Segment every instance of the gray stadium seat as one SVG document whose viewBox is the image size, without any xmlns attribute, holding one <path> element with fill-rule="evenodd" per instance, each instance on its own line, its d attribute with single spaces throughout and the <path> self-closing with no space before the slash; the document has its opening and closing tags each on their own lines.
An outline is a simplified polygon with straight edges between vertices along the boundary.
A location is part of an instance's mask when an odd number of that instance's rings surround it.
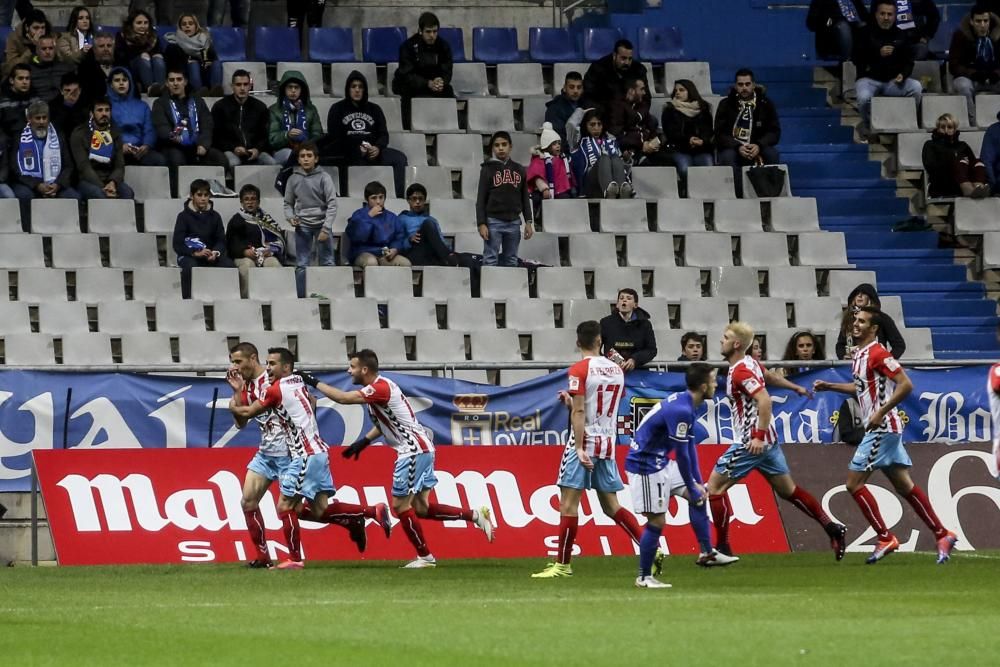
<svg viewBox="0 0 1000 667">
<path fill-rule="evenodd" d="M 465 167 L 474 168 L 472 185 L 474 193 L 478 185 L 479 165 L 484 161 L 485 155 L 482 137 L 476 134 L 465 134 L 443 133 L 437 135 L 436 143 L 437 151 L 437 165 L 454 168 Z"/>
<path fill-rule="evenodd" d="M 76 300 L 87 303 L 96 304 L 103 302 L 125 301 L 124 281 L 124 270 L 109 268 L 80 268 L 75 271 Z"/>
<path fill-rule="evenodd" d="M 38 306 L 39 332 L 61 335 L 68 334 L 85 333 L 90 331 L 86 304 L 79 302 L 55 301 L 42 301 Z"/>
<path fill-rule="evenodd" d="M 57 269 L 33 268 L 18 268 L 18 288 L 17 293 L 19 301 L 38 303 L 51 300 L 65 300 L 67 296 L 66 279 L 65 271 Z M 9 265 L 4 265 L 8 268 L 13 268 Z"/>
<path fill-rule="evenodd" d="M 319 300 L 315 299 L 305 298 L 301 299 L 279 299 L 271 302 L 270 307 L 271 327 L 272 331 L 320 331 L 322 326 Z"/>
<path fill-rule="evenodd" d="M 532 344 L 531 348 L 532 360 L 546 362 L 558 362 L 562 365 L 567 362 L 571 362 L 577 360 L 579 356 L 576 345 L 576 334 L 574 330 L 567 328 L 563 329 L 545 329 L 532 332 Z"/>
<path fill-rule="evenodd" d="M 422 296 L 432 298 L 438 301 L 450 301 L 454 298 L 471 299 L 471 277 L 470 270 L 466 267 L 455 267 L 423 266 L 422 271 Z"/>
<path fill-rule="evenodd" d="M 754 232 L 740 235 L 740 253 L 742 266 L 765 267 L 789 265 L 789 258 L 786 234 L 771 232 Z"/>
<path fill-rule="evenodd" d="M 332 330 L 353 332 L 361 330 L 370 330 L 380 328 L 380 323 L 377 303 L 375 299 L 348 297 L 330 300 L 330 325 Z"/>
<path fill-rule="evenodd" d="M 879 132 L 893 133 L 914 131 L 918 129 L 915 99 L 903 97 L 890 97 L 878 96 L 871 99 L 871 126 L 874 131 Z"/>
<path fill-rule="evenodd" d="M 880 307 L 881 311 L 889 315 L 898 324 L 902 326 L 904 321 L 903 307 L 901 297 L 897 295 L 880 295 Z"/>
<path fill-rule="evenodd" d="M 19 234 L 23 231 L 21 220 L 19 200 L 11 198 L 0 199 L 0 234 L 14 233 Z"/>
<path fill-rule="evenodd" d="M 980 234 L 980 233 L 1000 230 L 1000 199 L 992 198 L 977 200 L 962 197 L 956 199 L 954 209 L 955 230 L 956 234 Z"/>
<path fill-rule="evenodd" d="M 733 299 L 744 297 L 760 297 L 758 270 L 754 267 L 736 266 L 721 266 L 712 268 L 710 282 L 712 296 Z"/>
<path fill-rule="evenodd" d="M 177 196 L 183 199 L 188 196 L 190 185 L 195 179 L 213 180 L 217 180 L 221 183 L 225 183 L 225 168 L 220 166 L 196 165 L 183 165 L 178 167 L 177 185 L 178 189 Z"/>
<path fill-rule="evenodd" d="M 821 231 L 822 232 L 803 233 L 798 235 L 798 253 L 799 265 L 808 266 L 826 266 L 833 267 L 848 266 L 845 237 L 843 232 Z"/>
<path fill-rule="evenodd" d="M 158 198 L 148 198 L 144 207 L 143 223 L 145 232 L 170 235 L 174 230 L 178 214 L 182 211 L 184 204 L 184 199 Z M 160 194 L 169 194 L 169 187 Z M 171 241 L 168 237 L 168 246 Z"/>
<path fill-rule="evenodd" d="M 334 299 L 345 297 L 353 297 L 355 293 L 355 281 L 353 269 L 348 266 L 339 266 L 337 267 L 307 267 L 306 274 L 306 294 L 321 294 L 323 298 Z"/>
<path fill-rule="evenodd" d="M 969 129 L 969 115 L 966 97 L 959 95 L 932 95 L 924 94 L 920 105 L 921 119 L 921 127 L 932 131 L 936 126 L 937 118 L 946 113 L 953 114 L 959 125 L 959 130 Z"/>
<path fill-rule="evenodd" d="M 402 152 L 406 155 L 408 165 L 412 167 L 419 166 L 426 166 L 428 162 L 426 137 L 423 133 L 390 132 L 388 146 Z"/>
<path fill-rule="evenodd" d="M 251 75 L 254 91 L 265 91 L 269 90 L 266 67 L 266 63 L 262 62 L 248 61 L 235 61 L 231 62 L 223 62 L 223 89 L 225 94 L 228 95 L 232 93 L 231 81 L 233 72 L 240 69 L 248 71 Z"/>
<path fill-rule="evenodd" d="M 124 333 L 121 337 L 122 363 L 134 365 L 168 365 L 173 363 L 173 356 L 171 351 L 170 336 L 164 333 Z"/>
<path fill-rule="evenodd" d="M 664 70 L 663 89 L 668 95 L 673 91 L 674 83 L 679 79 L 686 79 L 692 81 L 702 96 L 712 94 L 710 67 L 709 62 L 664 62 Z"/>
<path fill-rule="evenodd" d="M 92 234 L 78 234 L 73 236 L 61 234 L 52 237 L 52 266 L 58 268 L 97 268 L 102 266 L 99 242 L 99 236 Z"/>
<path fill-rule="evenodd" d="M 146 304 L 134 301 L 124 301 L 120 302 L 110 301 L 97 304 L 99 330 L 114 335 L 129 333 L 141 333 L 149 331 Z"/>
<path fill-rule="evenodd" d="M 266 301 L 275 301 L 283 299 L 296 299 L 295 267 L 261 267 L 248 272 L 248 298 Z"/>
<path fill-rule="evenodd" d="M 470 133 L 475 132 L 490 134 L 499 130 L 514 131 L 514 125 L 512 99 L 502 98 L 482 97 L 484 98 L 471 98 L 467 100 L 467 128 Z"/>
<path fill-rule="evenodd" d="M 574 267 L 539 267 L 536 272 L 537 298 L 560 299 L 587 298 L 583 269 Z"/>
<path fill-rule="evenodd" d="M 323 83 L 323 64 L 315 62 L 278 62 L 276 66 L 276 78 L 280 81 L 283 75 L 289 70 L 298 71 L 304 78 L 309 88 L 310 96 L 315 97 L 326 96 Z M 337 91 L 337 97 L 342 96 L 341 91 Z M 325 115 L 322 116 L 325 123 Z"/>
<path fill-rule="evenodd" d="M 787 327 L 788 321 L 788 316 L 786 300 L 778 298 L 754 297 L 740 297 L 738 304 L 739 319 L 756 324 L 762 328 L 765 322 L 768 327 Z"/>
<path fill-rule="evenodd" d="M 549 374 L 549 369 L 505 368 L 500 371 L 500 376 L 499 380 L 500 386 L 507 387 L 512 386 L 538 378 L 543 377 Z"/>
<path fill-rule="evenodd" d="M 732 168 L 727 166 L 715 166 L 709 167 L 693 166 L 688 169 L 688 197 L 694 199 L 732 199 L 736 197 Z"/>
<path fill-rule="evenodd" d="M 96 234 L 137 233 L 134 201 L 125 199 L 92 199 L 87 201 L 88 219 L 88 232 Z"/>
<path fill-rule="evenodd" d="M 388 328 L 399 330 L 409 335 L 419 330 L 425 330 L 438 329 L 435 300 L 430 298 L 417 298 L 410 296 L 403 296 L 396 298 L 389 298 L 387 303 L 388 319 Z"/>
<path fill-rule="evenodd" d="M 322 331 L 302 331 L 297 333 L 297 343 L 296 348 L 297 364 L 303 367 L 312 365 L 319 366 L 332 366 L 347 365 L 347 351 L 345 339 L 345 334 Z M 383 354 L 379 351 L 380 359 Z"/>
<path fill-rule="evenodd" d="M 475 62 L 453 63 L 451 84 L 457 97 L 487 96 L 490 94 L 485 63 Z"/>
<path fill-rule="evenodd" d="M 278 196 L 278 192 L 273 185 L 282 165 L 274 165 L 237 165 L 234 169 L 234 189 L 238 192 L 244 185 L 255 185 L 261 192 L 261 198 Z"/>
<path fill-rule="evenodd" d="M 531 153 L 533 147 L 538 144 L 539 136 L 537 133 L 533 133 L 511 132 L 511 139 L 512 146 L 510 158 L 514 161 L 526 167 L 530 162 L 532 156 Z"/>
<path fill-rule="evenodd" d="M 745 166 L 741 168 L 741 175 L 743 190 L 743 197 L 747 199 L 760 199 L 748 175 L 753 167 Z M 790 171 L 787 164 L 777 164 L 776 166 L 781 168 L 785 173 L 785 177 L 782 189 L 777 197 L 770 197 L 764 198 L 772 201 L 778 198 L 791 197 L 792 193 L 790 187 Z"/>
<path fill-rule="evenodd" d="M 982 256 L 984 268 L 995 268 L 1000 267 L 1000 231 L 996 232 L 987 232 L 983 234 Z"/>
<path fill-rule="evenodd" d="M 760 203 L 755 199 L 735 200 L 723 200 L 715 201 L 713 219 L 715 230 L 721 232 L 733 233 L 762 232 L 762 221 Z"/>
<path fill-rule="evenodd" d="M 237 268 L 215 267 L 193 267 L 191 281 L 191 295 L 193 299 L 212 301 L 218 299 L 236 299 L 240 298 L 238 279 L 238 272 Z"/>
<path fill-rule="evenodd" d="M 975 96 L 976 120 L 976 126 L 982 128 L 987 128 L 991 125 L 997 122 L 997 115 L 1000 110 L 1000 95 L 985 93 L 980 93 Z M 974 149 L 975 154 L 979 155 L 980 151 Z M 966 134 L 962 134 L 964 139 Z"/>
<path fill-rule="evenodd" d="M 675 199 L 679 198 L 677 183 L 677 172 L 675 167 L 637 167 L 632 169 L 631 178 L 636 197 L 644 199 Z"/>
<path fill-rule="evenodd" d="M 402 332 L 387 329 L 370 330 L 358 331 L 356 337 L 356 349 L 368 348 L 374 350 L 379 358 L 380 362 L 397 362 L 406 360 L 406 351 Z"/>
<path fill-rule="evenodd" d="M 556 266 L 560 265 L 559 242 L 557 235 L 543 232 L 535 232 L 529 240 L 521 240 L 518 253 L 520 258 L 524 260 L 535 261 L 545 265 Z M 480 249 L 476 252 L 481 252 L 482 244 L 480 244 Z"/>
<path fill-rule="evenodd" d="M 803 297 L 816 296 L 818 292 L 816 281 L 816 271 L 813 267 L 789 266 L 779 266 L 768 269 L 768 296 L 792 299 Z"/>
<path fill-rule="evenodd" d="M 542 201 L 542 216 L 543 226 L 546 232 L 560 234 L 590 233 L 591 229 L 587 200 L 581 199 L 551 199 Z"/>
<path fill-rule="evenodd" d="M 603 267 L 617 267 L 615 238 L 613 234 L 577 234 L 570 237 L 569 242 L 569 258 L 571 266 L 584 268 Z"/>
<path fill-rule="evenodd" d="M 602 300 L 616 300 L 619 289 L 626 288 L 633 288 L 641 295 L 643 291 L 641 269 L 632 267 L 615 267 L 611 268 L 601 267 L 594 270 L 594 298 Z"/>
<path fill-rule="evenodd" d="M 444 235 L 451 235 L 459 233 L 471 233 L 475 228 L 476 220 L 475 201 L 466 199 L 435 199 L 431 195 L 430 213 L 438 222 Z"/>
<path fill-rule="evenodd" d="M 411 166 L 406 167 L 405 181 L 407 186 L 413 183 L 420 183 L 427 189 L 429 200 L 451 200 L 453 196 L 452 177 L 450 168 L 431 166 Z"/>
<path fill-rule="evenodd" d="M 456 100 L 449 98 L 414 98 L 412 102 L 411 115 L 411 130 L 418 132 L 432 133 L 453 132 L 459 131 Z"/>
<path fill-rule="evenodd" d="M 538 63 L 502 63 L 497 65 L 497 95 L 513 97 L 535 96 L 545 94 L 543 79 L 542 66 Z"/>
<path fill-rule="evenodd" d="M 67 366 L 109 365 L 113 363 L 111 345 L 111 336 L 107 333 L 77 333 L 61 337 L 62 343 L 62 365 Z"/>
<path fill-rule="evenodd" d="M 504 320 L 505 328 L 523 332 L 527 332 L 541 328 L 555 328 L 554 300 L 541 298 L 531 299 L 514 297 L 507 300 L 505 306 L 505 315 Z"/>
<path fill-rule="evenodd" d="M 701 199 L 660 199 L 657 203 L 657 230 L 671 232 L 706 232 L 704 204 Z"/>
<path fill-rule="evenodd" d="M 228 360 L 229 348 L 227 333 L 213 332 L 182 333 L 178 337 L 178 345 L 179 363 L 184 364 L 192 364 L 199 365 L 206 364 L 219 365 L 224 363 Z"/>
<path fill-rule="evenodd" d="M 923 170 L 922 155 L 923 146 L 931 137 L 929 132 L 920 131 L 918 132 L 902 132 L 897 135 L 897 168 L 903 170 Z M 961 138 L 965 138 L 964 132 Z"/>
<path fill-rule="evenodd" d="M 843 306 L 843 301 L 836 297 L 816 297 L 812 298 L 795 299 L 794 306 L 796 327 L 820 331 L 839 327 L 841 321 Z"/>
<path fill-rule="evenodd" d="M 828 275 L 828 292 L 829 296 L 839 298 L 844 304 L 851 291 L 860 284 L 867 283 L 877 287 L 876 274 L 874 271 L 864 271 L 851 270 L 847 271 L 830 271 Z"/>
<path fill-rule="evenodd" d="M 784 197 L 774 199 L 770 201 L 771 221 L 771 229 L 776 232 L 795 233 L 813 231 L 819 231 L 818 215 L 816 199 L 811 197 Z"/>
<path fill-rule="evenodd" d="M 160 332 L 175 333 L 182 333 L 201 332 L 206 330 L 206 324 L 204 310 L 204 302 L 200 301 L 175 299 L 166 299 L 156 302 L 156 330 Z"/>
<path fill-rule="evenodd" d="M 657 353 L 652 361 L 657 362 L 675 362 L 681 351 L 681 338 L 685 332 L 663 328 L 654 328 L 654 333 L 656 341 Z"/>
<path fill-rule="evenodd" d="M 364 296 L 382 301 L 397 297 L 408 297 L 413 295 L 413 286 L 412 271 L 411 267 L 377 266 L 369 266 L 364 268 Z"/>
<path fill-rule="evenodd" d="M 929 360 L 934 359 L 931 328 L 901 328 L 900 333 L 906 342 L 906 357 L 910 360 Z"/>
<path fill-rule="evenodd" d="M 478 183 L 481 172 L 481 164 L 484 158 L 480 155 L 475 162 L 471 162 L 461 167 L 461 198 L 476 201 L 478 192 Z M 482 146 L 481 137 L 479 151 L 481 155 L 484 150 Z M 439 164 L 446 164 L 440 160 L 440 148 L 439 151 Z"/>
<path fill-rule="evenodd" d="M 12 302 L 0 301 L 0 335 L 15 334 L 27 334 L 31 332 L 31 327 L 28 307 L 27 303 Z"/>
<path fill-rule="evenodd" d="M 644 199 L 627 199 L 623 200 L 601 199 L 599 206 L 600 231 L 617 233 L 640 232 L 649 231 L 646 204 Z"/>
<path fill-rule="evenodd" d="M 386 120 L 386 124 L 388 132 L 403 132 L 401 108 L 399 98 L 395 97 L 373 97 L 368 99 L 373 103 L 378 104 L 382 110 Z"/>
<path fill-rule="evenodd" d="M 731 266 L 733 262 L 732 242 L 730 234 L 710 233 L 690 233 L 685 235 L 684 253 L 686 266 L 704 267 Z"/>
<path fill-rule="evenodd" d="M 146 302 L 155 302 L 162 299 L 181 299 L 180 274 L 179 270 L 170 268 L 157 267 L 155 268 L 141 268 L 133 270 L 133 299 Z"/>
<path fill-rule="evenodd" d="M 728 307 L 724 298 L 710 298 L 682 299 L 680 307 L 680 318 L 681 328 L 685 330 L 705 330 L 711 332 L 720 332 L 730 320 Z"/>
<path fill-rule="evenodd" d="M 497 328 L 496 321 L 495 304 L 492 299 L 471 298 L 465 296 L 447 299 L 447 319 L 448 329 L 463 331 L 493 330 Z"/>
<path fill-rule="evenodd" d="M 522 112 L 523 122 L 522 127 L 525 132 L 540 132 L 545 119 L 546 105 L 551 98 L 542 96 L 523 97 L 522 104 Z M 559 128 L 553 128 L 558 132 Z"/>
<path fill-rule="evenodd" d="M 77 201 L 72 199 L 36 199 L 31 200 L 30 208 L 31 212 L 31 231 L 36 234 L 70 234 L 79 235 L 81 231 L 79 219 L 79 206 Z"/>
<path fill-rule="evenodd" d="M 612 313 L 612 299 L 573 299 L 563 302 L 563 320 L 564 328 L 575 330 L 576 326 L 582 322 L 590 320 L 598 321 Z"/>
<path fill-rule="evenodd" d="M 254 299 L 219 299 L 210 304 L 213 311 L 213 330 L 223 332 L 259 332 L 264 331 L 262 312 L 262 302 Z"/>
<path fill-rule="evenodd" d="M 668 266 L 655 268 L 654 273 L 652 289 L 653 296 L 674 299 L 694 297 L 701 295 L 701 271 L 695 267 L 680 267 Z"/>
<path fill-rule="evenodd" d="M 648 267 L 675 266 L 674 246 L 673 237 L 670 233 L 654 232 L 627 234 L 626 239 L 626 262 L 627 266 Z"/>
<path fill-rule="evenodd" d="M 345 97 L 346 83 L 348 77 L 352 71 L 357 71 L 364 75 L 368 83 L 369 93 L 369 99 L 378 95 L 378 74 L 375 62 L 345 62 L 343 63 L 330 63 L 331 96 L 340 98 Z"/>
<path fill-rule="evenodd" d="M 481 362 L 508 363 L 514 363 L 522 361 L 518 333 L 510 329 L 488 330 L 483 329 L 470 331 L 470 344 L 473 360 Z"/>
<path fill-rule="evenodd" d="M 394 177 L 392 167 L 388 166 L 350 166 L 348 169 L 348 195 L 351 197 L 363 197 L 365 187 L 369 182 L 376 181 L 380 182 L 389 191 L 393 190 Z"/>
<path fill-rule="evenodd" d="M 476 254 L 482 254 L 484 247 L 484 242 L 477 232 L 454 233 L 454 245 L 453 249 L 455 253 L 466 252 Z M 519 247 L 519 255 L 523 257 L 522 251 Z"/>
<path fill-rule="evenodd" d="M 16 366 L 49 365 L 54 365 L 54 343 L 51 335 L 34 333 L 18 335 L 4 335 L 5 365 L 9 367 Z"/>
<path fill-rule="evenodd" d="M 461 362 L 466 360 L 465 345 L 465 334 L 460 331 L 438 330 L 416 330 L 415 339 L 416 357 L 417 361 L 441 363 Z"/>
<path fill-rule="evenodd" d="M 158 199 L 170 194 L 170 184 L 168 167 L 152 167 L 133 165 L 125 165 L 124 181 L 133 189 L 136 202 L 143 203 L 150 199 Z"/>
</svg>

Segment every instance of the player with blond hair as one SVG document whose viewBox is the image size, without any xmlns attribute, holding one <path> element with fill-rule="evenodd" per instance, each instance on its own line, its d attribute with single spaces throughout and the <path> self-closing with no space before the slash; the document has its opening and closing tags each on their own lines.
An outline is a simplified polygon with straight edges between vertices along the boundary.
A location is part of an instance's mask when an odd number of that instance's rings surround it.
<svg viewBox="0 0 1000 667">
<path fill-rule="evenodd" d="M 730 400 L 735 441 L 718 460 L 707 484 L 710 505 L 717 534 L 717 550 L 732 556 L 728 533 L 731 508 L 726 491 L 755 469 L 765 477 L 776 493 L 821 525 L 829 536 L 837 561 L 842 560 L 846 547 L 846 530 L 844 526 L 831 520 L 813 496 L 794 482 L 773 428 L 771 399 L 765 386 L 764 367 L 748 353 L 754 339 L 754 331 L 748 323 L 733 321 L 726 328 L 720 342 L 722 356 L 728 361 L 727 394 Z"/>
</svg>

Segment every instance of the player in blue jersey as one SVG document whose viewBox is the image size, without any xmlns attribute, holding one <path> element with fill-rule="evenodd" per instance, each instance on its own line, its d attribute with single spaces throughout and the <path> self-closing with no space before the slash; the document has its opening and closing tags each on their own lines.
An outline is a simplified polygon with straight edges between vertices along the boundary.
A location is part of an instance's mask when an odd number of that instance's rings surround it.
<svg viewBox="0 0 1000 667">
<path fill-rule="evenodd" d="M 651 409 L 643 418 L 636 430 L 625 463 L 634 511 L 641 512 L 647 521 L 640 543 L 640 566 L 635 585 L 641 588 L 669 588 L 670 584 L 661 582 L 653 576 L 654 558 L 658 575 L 663 560 L 657 557 L 657 550 L 671 494 L 688 499 L 690 520 L 699 543 L 700 553 L 697 564 L 705 567 L 727 565 L 740 559 L 719 552 L 712 547 L 707 505 L 707 493 L 700 473 L 693 433 L 696 409 L 716 391 L 716 371 L 706 363 L 694 363 L 686 371 L 686 391 L 671 394 Z"/>
</svg>

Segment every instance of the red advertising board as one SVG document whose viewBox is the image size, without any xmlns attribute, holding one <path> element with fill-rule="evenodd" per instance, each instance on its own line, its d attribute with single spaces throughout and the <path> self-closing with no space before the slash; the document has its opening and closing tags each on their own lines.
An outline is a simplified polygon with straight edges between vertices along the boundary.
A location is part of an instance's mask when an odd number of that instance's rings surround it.
<svg viewBox="0 0 1000 667">
<path fill-rule="evenodd" d="M 70 565 L 138 563 L 219 562 L 246 560 L 250 547 L 240 500 L 245 467 L 255 451 L 244 448 L 222 449 L 36 450 L 34 456 L 59 563 Z M 557 447 L 445 447 L 437 450 L 437 502 L 490 507 L 497 530 L 493 544 L 487 542 L 482 532 L 464 522 L 423 522 L 426 540 L 437 558 L 520 557 L 551 557 L 555 552 L 558 522 L 558 489 L 554 483 L 562 449 Z M 787 552 L 788 544 L 772 491 L 762 477 L 754 475 L 729 491 L 734 509 L 733 540 L 743 552 Z M 306 559 L 409 559 L 414 552 L 400 529 L 386 539 L 370 521 L 368 550 L 360 557 L 342 528 L 303 522 L 303 548 Z M 373 447 L 357 462 L 344 460 L 333 449 L 332 464 L 339 500 L 370 503 L 388 502 L 395 452 L 385 447 Z M 583 498 L 577 544 L 579 555 L 625 555 L 637 552 L 626 534 L 602 513 L 594 495 Z M 671 553 L 696 553 L 696 544 L 689 523 L 686 502 L 671 502 L 663 544 Z M 274 486 L 260 505 L 273 549 L 280 553 L 282 536 L 275 508 L 276 490 Z M 701 446 L 699 452 L 705 478 L 723 446 Z M 618 496 L 625 507 L 632 507 L 627 489 Z M 619 449 L 619 462 L 626 454 L 624 447 Z"/>
</svg>

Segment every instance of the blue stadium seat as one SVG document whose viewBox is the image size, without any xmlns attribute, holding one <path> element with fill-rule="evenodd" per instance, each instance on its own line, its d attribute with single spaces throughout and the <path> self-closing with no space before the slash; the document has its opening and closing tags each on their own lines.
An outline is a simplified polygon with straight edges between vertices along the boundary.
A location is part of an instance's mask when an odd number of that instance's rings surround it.
<svg viewBox="0 0 1000 667">
<path fill-rule="evenodd" d="M 462 28 L 450 27 L 440 27 L 438 36 L 448 42 L 451 47 L 453 56 L 453 62 L 458 63 L 466 62 L 463 31 Z"/>
<path fill-rule="evenodd" d="M 532 61 L 544 64 L 551 64 L 559 62 L 577 62 L 582 56 L 576 47 L 574 40 L 568 28 L 545 28 L 531 27 L 529 31 L 529 56 Z"/>
<path fill-rule="evenodd" d="M 365 28 L 362 34 L 362 42 L 363 60 L 367 62 L 385 63 L 398 61 L 399 47 L 407 38 L 406 28 L 401 26 L 391 27 Z"/>
<path fill-rule="evenodd" d="M 282 26 L 256 26 L 253 35 L 254 60 L 271 63 L 280 62 L 293 62 L 302 60 L 298 29 Z"/>
<path fill-rule="evenodd" d="M 517 32 L 515 28 L 474 27 L 473 32 L 473 60 L 488 63 L 506 63 L 519 62 L 521 58 L 518 48 Z"/>
<path fill-rule="evenodd" d="M 639 28 L 639 33 L 636 57 L 648 62 L 656 62 L 686 59 L 680 29 L 674 26 L 664 27 L 647 27 Z"/>
<path fill-rule="evenodd" d="M 309 43 L 308 52 L 309 60 L 323 63 L 340 62 L 352 62 L 356 60 L 354 49 L 353 33 L 352 28 L 327 27 L 325 28 L 309 28 L 308 35 Z"/>
<path fill-rule="evenodd" d="M 615 42 L 623 37 L 622 32 L 616 28 L 601 28 L 589 27 L 584 30 L 582 35 L 583 47 L 583 57 L 585 61 L 595 61 L 611 53 L 614 47 Z"/>
<path fill-rule="evenodd" d="M 167 44 L 166 37 L 168 33 L 176 32 L 177 30 L 176 26 L 168 24 L 166 25 L 159 25 L 154 28 L 158 36 L 160 42 L 161 48 L 165 48 Z"/>
<path fill-rule="evenodd" d="M 213 43 L 220 62 L 227 62 L 231 61 L 240 62 L 247 60 L 246 37 L 245 28 L 214 26 L 209 28 Z"/>
</svg>

